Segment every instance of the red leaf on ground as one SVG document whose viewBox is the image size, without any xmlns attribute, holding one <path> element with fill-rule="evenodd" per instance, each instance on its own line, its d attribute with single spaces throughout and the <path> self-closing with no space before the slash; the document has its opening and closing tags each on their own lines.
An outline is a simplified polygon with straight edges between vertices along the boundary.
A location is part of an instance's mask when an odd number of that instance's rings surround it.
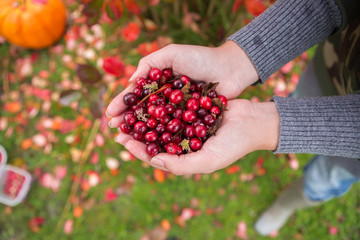
<svg viewBox="0 0 360 240">
<path fill-rule="evenodd" d="M 236 0 L 233 5 L 232 9 L 232 13 L 235 13 L 243 3 L 243 0 Z"/>
<path fill-rule="evenodd" d="M 140 14 L 141 12 L 140 6 L 133 0 L 124 0 L 124 3 L 128 11 L 134 14 Z"/>
<path fill-rule="evenodd" d="M 330 226 L 328 229 L 329 234 L 332 235 L 336 235 L 338 233 L 338 229 L 339 228 L 335 227 Z"/>
<path fill-rule="evenodd" d="M 237 227 L 237 231 L 236 236 L 242 239 L 245 239 L 247 236 L 247 226 L 245 222 L 243 221 L 242 221 L 238 223 Z"/>
<path fill-rule="evenodd" d="M 260 14 L 266 10 L 266 6 L 264 4 L 261 0 L 245 0 L 245 6 L 248 12 L 253 15 L 256 16 L 260 15 Z"/>
<path fill-rule="evenodd" d="M 234 166 L 231 166 L 226 169 L 226 173 L 229 174 L 233 174 L 237 172 L 241 169 L 240 166 L 236 165 L 232 165 Z"/>
<path fill-rule="evenodd" d="M 119 58 L 115 57 L 108 57 L 104 59 L 103 63 L 103 67 L 104 71 L 110 74 L 112 74 L 118 77 L 122 75 L 124 72 L 125 65 L 124 64 Z"/>
<path fill-rule="evenodd" d="M 134 41 L 138 38 L 140 31 L 140 27 L 137 23 L 133 22 L 129 22 L 122 30 L 122 35 L 125 39 L 126 41 L 130 42 Z"/>
<path fill-rule="evenodd" d="M 165 181 L 165 175 L 164 171 L 159 169 L 155 169 L 154 172 L 154 177 L 156 181 L 161 183 Z"/>
<path fill-rule="evenodd" d="M 159 47 L 156 41 L 152 41 L 154 42 L 148 42 L 142 43 L 138 45 L 137 49 L 140 55 L 145 56 L 159 49 Z"/>
<path fill-rule="evenodd" d="M 103 199 L 107 202 L 110 202 L 115 201 L 118 197 L 118 196 L 113 190 L 109 188 L 109 189 L 106 190 L 105 195 L 105 199 Z"/>
<path fill-rule="evenodd" d="M 32 232 L 36 232 L 36 233 L 40 231 L 40 227 L 44 224 L 45 220 L 44 218 L 40 217 L 34 217 L 29 220 L 29 225 L 30 229 Z"/>
<path fill-rule="evenodd" d="M 71 233 L 73 229 L 73 220 L 69 219 L 67 219 L 64 225 L 63 229 L 66 234 L 71 234 Z"/>
</svg>

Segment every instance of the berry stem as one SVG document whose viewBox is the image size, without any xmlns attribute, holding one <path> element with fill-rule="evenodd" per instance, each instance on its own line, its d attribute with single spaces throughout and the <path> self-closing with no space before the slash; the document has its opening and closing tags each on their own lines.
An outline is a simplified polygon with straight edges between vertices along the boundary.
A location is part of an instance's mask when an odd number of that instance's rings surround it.
<svg viewBox="0 0 360 240">
<path fill-rule="evenodd" d="M 139 105 L 147 99 L 152 95 L 157 94 L 162 91 L 169 87 L 171 87 L 171 85 L 169 84 L 165 84 L 165 85 L 161 87 L 161 88 L 156 91 L 152 93 L 151 93 L 143 98 L 138 104 Z"/>
</svg>

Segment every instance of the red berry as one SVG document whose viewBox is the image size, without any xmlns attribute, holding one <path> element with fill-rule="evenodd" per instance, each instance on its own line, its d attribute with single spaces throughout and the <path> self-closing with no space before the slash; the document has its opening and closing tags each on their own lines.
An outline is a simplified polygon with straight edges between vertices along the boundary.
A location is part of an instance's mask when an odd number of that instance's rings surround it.
<svg viewBox="0 0 360 240">
<path fill-rule="evenodd" d="M 148 127 L 152 129 L 156 127 L 158 122 L 157 121 L 155 118 L 149 118 L 147 121 L 147 123 Z"/>
<path fill-rule="evenodd" d="M 162 73 L 166 78 L 167 80 L 171 80 L 173 76 L 173 73 L 171 69 L 169 68 L 165 68 L 167 69 L 163 69 Z"/>
<path fill-rule="evenodd" d="M 202 81 L 195 83 L 195 87 L 196 91 L 201 92 L 202 90 L 202 86 L 206 83 Z"/>
<path fill-rule="evenodd" d="M 181 108 L 177 108 L 176 110 L 175 108 L 175 111 L 173 115 L 174 118 L 182 120 L 180 119 L 182 119 L 182 115 L 183 111 Z"/>
<path fill-rule="evenodd" d="M 167 113 L 167 111 L 165 107 L 163 106 L 157 106 L 154 113 L 154 117 L 158 119 L 160 119 L 164 117 Z"/>
<path fill-rule="evenodd" d="M 208 94 L 207 96 L 211 98 L 216 98 L 217 96 L 217 92 L 215 90 L 211 90 Z"/>
<path fill-rule="evenodd" d="M 169 98 L 173 90 L 171 87 L 169 87 L 165 89 L 164 88 L 163 92 L 162 92 L 165 98 Z"/>
<path fill-rule="evenodd" d="M 168 154 L 172 154 L 172 155 L 176 154 L 177 150 L 177 145 L 173 143 L 169 143 L 165 145 L 165 149 Z"/>
<path fill-rule="evenodd" d="M 141 98 L 143 93 L 143 92 L 141 87 L 136 87 L 133 91 L 134 94 L 139 98 Z"/>
<path fill-rule="evenodd" d="M 202 138 L 206 136 L 207 132 L 207 128 L 203 125 L 199 124 L 201 125 L 197 125 L 195 128 L 195 133 L 194 131 L 195 136 L 200 137 L 198 138 Z"/>
<path fill-rule="evenodd" d="M 161 76 L 162 76 L 162 72 L 161 70 L 157 68 L 152 68 L 154 69 L 151 69 L 149 73 L 149 77 L 152 81 L 156 81 L 160 80 Z"/>
<path fill-rule="evenodd" d="M 155 111 L 157 107 L 156 105 L 150 105 L 147 109 L 147 113 L 151 115 L 149 116 L 155 116 Z"/>
<path fill-rule="evenodd" d="M 219 115 L 220 113 L 220 108 L 216 106 L 214 106 L 210 109 L 210 113 L 215 115 Z"/>
<path fill-rule="evenodd" d="M 141 88 L 143 88 L 146 83 L 146 80 L 143 78 L 138 78 L 136 81 L 137 86 Z"/>
<path fill-rule="evenodd" d="M 166 104 L 165 107 L 167 111 L 167 114 L 171 114 L 175 112 L 175 107 L 171 104 Z"/>
<path fill-rule="evenodd" d="M 227 106 L 227 98 L 225 96 L 221 95 L 218 96 L 218 97 L 225 106 Z"/>
<path fill-rule="evenodd" d="M 138 103 L 138 99 L 136 95 L 134 93 L 130 92 L 126 94 L 123 98 L 124 103 L 129 106 L 130 106 L 134 105 Z"/>
<path fill-rule="evenodd" d="M 166 144 L 171 142 L 172 140 L 172 134 L 169 132 L 165 132 L 161 135 L 160 139 Z"/>
<path fill-rule="evenodd" d="M 173 91 L 172 92 L 169 98 L 170 102 L 174 104 L 179 104 L 183 99 L 184 94 L 180 91 L 182 90 L 177 89 Z"/>
<path fill-rule="evenodd" d="M 172 83 L 172 87 L 175 89 L 181 89 L 184 85 L 183 81 L 181 79 L 177 79 Z"/>
<path fill-rule="evenodd" d="M 127 123 L 123 122 L 120 124 L 120 129 L 123 133 L 130 134 L 132 130 L 132 127 L 131 127 L 125 124 Z"/>
<path fill-rule="evenodd" d="M 160 119 L 160 123 L 164 124 L 165 125 L 170 122 L 172 118 L 168 115 L 165 115 L 164 117 Z"/>
<path fill-rule="evenodd" d="M 156 100 L 156 104 L 159 105 L 164 106 L 166 103 L 165 99 L 161 97 L 160 97 Z"/>
<path fill-rule="evenodd" d="M 211 126 L 215 123 L 215 119 L 216 120 L 214 116 L 210 114 L 208 114 L 204 116 L 203 121 L 206 125 Z"/>
<path fill-rule="evenodd" d="M 158 134 L 161 134 L 165 132 L 166 130 L 166 125 L 165 125 L 161 123 L 159 123 L 156 127 L 155 129 Z"/>
<path fill-rule="evenodd" d="M 199 92 L 194 92 L 190 95 L 192 95 L 192 98 L 194 98 L 198 100 L 200 99 L 201 95 Z"/>
<path fill-rule="evenodd" d="M 190 83 L 190 78 L 188 76 L 184 75 L 183 74 L 180 78 L 184 84 L 185 86 L 189 81 Z"/>
<path fill-rule="evenodd" d="M 192 138 L 194 136 L 195 132 L 195 130 L 193 126 L 189 125 L 188 125 L 184 127 L 186 128 L 185 129 L 184 133 L 185 137 L 190 138 Z"/>
<path fill-rule="evenodd" d="M 177 155 L 181 155 L 183 152 L 183 150 L 181 146 L 179 145 L 175 145 L 177 146 L 176 149 L 177 147 L 176 152 Z"/>
<path fill-rule="evenodd" d="M 156 131 L 150 131 L 146 133 L 144 137 L 145 140 L 149 142 L 154 142 L 158 140 L 158 135 Z"/>
<path fill-rule="evenodd" d="M 198 138 L 192 138 L 191 140 L 190 138 L 189 144 L 190 148 L 195 151 L 199 150 L 202 146 L 202 141 Z"/>
<path fill-rule="evenodd" d="M 159 97 L 158 95 L 154 94 L 150 96 L 148 101 L 152 104 L 156 104 L 156 102 Z"/>
<path fill-rule="evenodd" d="M 195 111 L 191 110 L 186 110 L 183 114 L 183 116 L 182 117 L 185 122 L 191 122 L 195 120 L 196 119 L 196 115 Z"/>
<path fill-rule="evenodd" d="M 134 129 L 134 130 L 136 133 L 143 134 L 147 131 L 148 128 L 145 122 L 140 121 L 136 123 L 135 122 Z"/>
<path fill-rule="evenodd" d="M 128 126 L 132 126 L 133 125 L 137 122 L 137 118 L 135 117 L 133 113 L 128 113 L 124 115 L 124 121 Z"/>
<path fill-rule="evenodd" d="M 143 134 L 135 132 L 132 133 L 134 139 L 138 141 L 143 141 L 144 139 L 144 138 Z"/>
<path fill-rule="evenodd" d="M 210 98 L 206 96 L 204 96 L 200 98 L 200 106 L 206 110 L 209 110 L 211 108 L 212 104 L 212 102 Z"/>
<path fill-rule="evenodd" d="M 166 129 L 170 132 L 172 133 L 176 133 L 177 132 L 181 129 L 182 125 L 181 121 L 178 119 L 172 119 L 167 125 Z"/>
<path fill-rule="evenodd" d="M 157 154 L 158 154 L 160 149 L 158 144 L 154 143 L 150 143 L 146 146 L 146 150 L 149 155 L 153 156 Z"/>
<path fill-rule="evenodd" d="M 203 108 L 199 108 L 199 111 L 198 109 L 197 114 L 199 118 L 203 118 L 207 113 L 207 112 L 208 111 Z"/>
<path fill-rule="evenodd" d="M 190 110 L 197 111 L 199 108 L 199 100 L 198 100 L 194 98 L 190 98 L 187 102 L 186 104 L 186 108 Z"/>
</svg>

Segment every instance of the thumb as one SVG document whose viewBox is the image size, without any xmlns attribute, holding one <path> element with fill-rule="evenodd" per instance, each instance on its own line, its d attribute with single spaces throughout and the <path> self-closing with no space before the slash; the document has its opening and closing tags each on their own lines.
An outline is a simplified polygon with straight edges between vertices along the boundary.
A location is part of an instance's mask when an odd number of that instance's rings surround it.
<svg viewBox="0 0 360 240">
<path fill-rule="evenodd" d="M 146 63 L 142 63 L 140 62 L 137 68 L 137 69 L 131 77 L 130 76 L 129 82 L 134 82 L 139 78 L 144 78 L 146 79 L 150 70 L 151 70 L 151 66 L 150 65 Z"/>
</svg>

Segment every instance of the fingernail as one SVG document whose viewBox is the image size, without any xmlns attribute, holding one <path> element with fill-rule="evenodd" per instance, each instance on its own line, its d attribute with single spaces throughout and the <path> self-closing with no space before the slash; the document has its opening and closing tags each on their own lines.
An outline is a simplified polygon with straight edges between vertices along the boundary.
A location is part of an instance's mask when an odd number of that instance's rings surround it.
<svg viewBox="0 0 360 240">
<path fill-rule="evenodd" d="M 114 141 L 118 143 L 118 139 L 117 141 L 118 138 L 118 135 L 116 135 L 114 139 Z"/>
<path fill-rule="evenodd" d="M 150 162 L 155 165 L 159 167 L 159 168 L 163 168 L 163 170 L 165 165 L 163 161 L 157 158 L 152 158 Z"/>
<path fill-rule="evenodd" d="M 111 124 L 111 119 L 108 123 L 108 125 L 110 128 L 114 128 Z"/>
<path fill-rule="evenodd" d="M 108 113 L 108 111 L 105 112 L 105 113 L 108 118 L 112 118 L 111 117 Z"/>
</svg>

